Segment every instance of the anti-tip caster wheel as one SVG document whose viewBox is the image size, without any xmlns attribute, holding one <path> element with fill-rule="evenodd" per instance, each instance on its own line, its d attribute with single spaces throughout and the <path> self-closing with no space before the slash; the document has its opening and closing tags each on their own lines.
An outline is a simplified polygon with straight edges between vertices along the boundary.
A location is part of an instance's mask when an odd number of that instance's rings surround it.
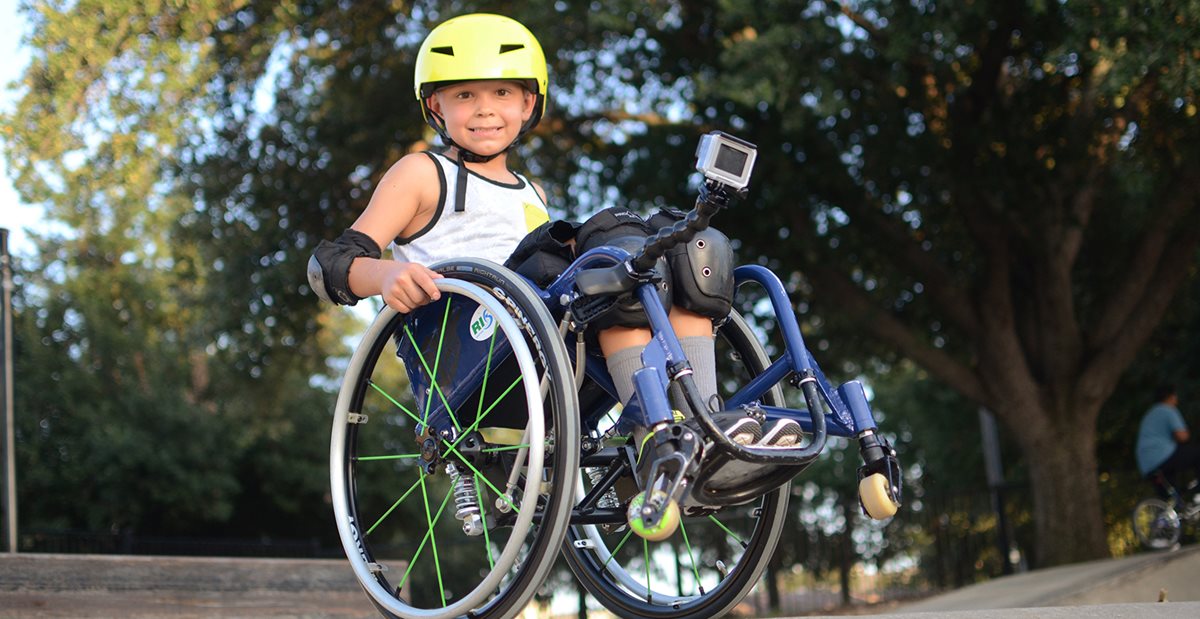
<svg viewBox="0 0 1200 619">
<path fill-rule="evenodd" d="M 662 541 L 672 536 L 680 524 L 680 511 L 676 501 L 668 498 L 665 492 L 661 490 L 655 490 L 652 495 L 651 501 L 655 503 L 667 502 L 662 511 L 662 515 L 658 523 L 653 526 L 647 527 L 642 517 L 642 508 L 644 500 L 644 494 L 639 492 L 631 501 L 627 514 L 627 520 L 633 532 L 643 539 L 654 542 Z"/>
<path fill-rule="evenodd" d="M 877 520 L 883 520 L 894 516 L 898 510 L 898 505 L 891 496 L 890 485 L 886 477 L 879 473 L 874 473 L 860 480 L 859 485 L 860 500 L 868 516 Z"/>
</svg>

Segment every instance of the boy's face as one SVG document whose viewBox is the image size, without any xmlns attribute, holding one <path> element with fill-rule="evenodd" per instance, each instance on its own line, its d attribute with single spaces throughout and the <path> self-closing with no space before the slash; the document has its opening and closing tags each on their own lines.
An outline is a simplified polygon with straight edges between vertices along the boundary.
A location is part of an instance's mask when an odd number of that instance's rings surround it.
<svg viewBox="0 0 1200 619">
<path fill-rule="evenodd" d="M 459 83 L 439 89 L 429 98 L 428 105 L 431 110 L 443 117 L 447 131 L 456 144 L 472 152 L 482 155 L 496 154 L 508 147 L 518 137 L 521 127 L 533 114 L 536 97 L 519 82 L 504 80 L 479 80 Z"/>
</svg>

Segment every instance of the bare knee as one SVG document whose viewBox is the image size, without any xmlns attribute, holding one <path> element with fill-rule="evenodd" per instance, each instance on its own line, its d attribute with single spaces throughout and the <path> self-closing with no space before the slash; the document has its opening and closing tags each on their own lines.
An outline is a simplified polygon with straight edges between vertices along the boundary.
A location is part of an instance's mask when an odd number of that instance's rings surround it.
<svg viewBox="0 0 1200 619">
<path fill-rule="evenodd" d="M 643 327 L 612 326 L 598 332 L 598 339 L 602 353 L 607 357 L 615 352 L 632 347 L 644 347 L 652 338 L 650 329 Z M 713 324 L 712 319 L 677 306 L 672 306 L 669 315 L 670 321 L 677 337 L 707 336 L 713 337 Z"/>
<path fill-rule="evenodd" d="M 651 333 L 648 328 L 640 327 L 632 327 L 614 326 L 601 330 L 597 335 L 602 353 L 607 357 L 618 351 L 633 347 L 643 347 L 651 340 Z"/>
<path fill-rule="evenodd" d="M 683 308 L 678 306 L 673 306 L 670 311 L 669 317 L 672 325 L 678 337 L 703 336 L 713 337 L 713 322 L 711 318 Z"/>
</svg>

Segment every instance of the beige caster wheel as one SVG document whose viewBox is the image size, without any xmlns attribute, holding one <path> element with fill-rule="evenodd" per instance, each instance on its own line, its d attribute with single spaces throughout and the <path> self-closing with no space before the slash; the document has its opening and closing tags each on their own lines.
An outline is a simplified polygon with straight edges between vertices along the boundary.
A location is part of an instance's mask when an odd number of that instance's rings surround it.
<svg viewBox="0 0 1200 619">
<path fill-rule="evenodd" d="M 647 527 L 642 519 L 640 513 L 645 495 L 639 492 L 631 501 L 627 514 L 627 519 L 631 528 L 638 536 L 650 541 L 657 542 L 669 538 L 678 528 L 680 521 L 680 511 L 676 501 L 670 499 L 664 510 L 661 520 L 654 527 Z M 666 494 L 660 490 L 655 490 L 653 500 L 666 500 Z"/>
<path fill-rule="evenodd" d="M 863 478 L 859 483 L 860 498 L 867 514 L 872 518 L 878 520 L 883 520 L 894 516 L 898 510 L 898 504 L 891 498 L 890 484 L 884 475 L 876 473 Z"/>
</svg>

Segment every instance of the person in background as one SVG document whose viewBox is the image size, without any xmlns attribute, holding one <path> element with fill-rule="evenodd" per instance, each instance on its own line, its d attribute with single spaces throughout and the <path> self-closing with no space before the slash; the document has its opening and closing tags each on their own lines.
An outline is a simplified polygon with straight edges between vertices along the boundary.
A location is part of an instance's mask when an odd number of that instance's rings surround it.
<svg viewBox="0 0 1200 619">
<path fill-rule="evenodd" d="M 1139 426 L 1136 447 L 1136 458 L 1139 471 L 1143 477 L 1150 477 L 1160 471 L 1172 485 L 1176 485 L 1180 474 L 1190 470 L 1194 477 L 1188 488 L 1194 488 L 1200 478 L 1200 445 L 1190 441 L 1190 433 L 1178 407 L 1179 400 L 1176 388 L 1170 385 L 1162 385 L 1154 393 L 1155 403 L 1143 416 Z"/>
</svg>

